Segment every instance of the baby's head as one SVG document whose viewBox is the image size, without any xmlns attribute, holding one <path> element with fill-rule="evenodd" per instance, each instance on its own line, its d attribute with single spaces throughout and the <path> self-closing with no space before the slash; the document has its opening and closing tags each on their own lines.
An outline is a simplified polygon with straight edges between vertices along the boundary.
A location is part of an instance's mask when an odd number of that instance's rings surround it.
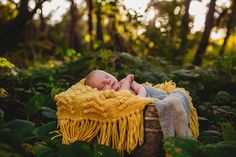
<svg viewBox="0 0 236 157">
<path fill-rule="evenodd" d="M 86 76 L 85 81 L 85 85 L 87 85 L 93 88 L 97 88 L 99 90 L 105 90 L 107 89 L 112 90 L 112 89 L 116 91 L 119 90 L 120 86 L 118 80 L 112 75 L 102 70 L 95 70 L 91 72 Z"/>
</svg>

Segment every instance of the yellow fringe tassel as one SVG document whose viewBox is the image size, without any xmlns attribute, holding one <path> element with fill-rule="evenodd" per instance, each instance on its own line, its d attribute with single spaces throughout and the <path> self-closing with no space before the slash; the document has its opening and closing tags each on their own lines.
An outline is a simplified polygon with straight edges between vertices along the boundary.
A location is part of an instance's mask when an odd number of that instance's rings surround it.
<svg viewBox="0 0 236 157">
<path fill-rule="evenodd" d="M 143 119 L 141 115 L 143 113 L 139 112 L 135 112 L 137 113 L 130 114 L 129 116 L 121 118 L 118 122 L 114 121 L 105 122 L 101 122 L 93 120 L 83 120 L 79 121 L 65 120 L 60 120 L 60 132 L 61 132 L 59 136 L 63 135 L 62 141 L 64 144 L 68 144 L 76 141 L 79 140 L 91 142 L 96 135 L 97 135 L 97 142 L 108 146 L 112 145 L 112 147 L 122 154 L 125 149 L 126 151 L 130 153 L 137 145 L 137 144 L 141 145 L 143 142 L 144 129 L 143 125 Z"/>
</svg>

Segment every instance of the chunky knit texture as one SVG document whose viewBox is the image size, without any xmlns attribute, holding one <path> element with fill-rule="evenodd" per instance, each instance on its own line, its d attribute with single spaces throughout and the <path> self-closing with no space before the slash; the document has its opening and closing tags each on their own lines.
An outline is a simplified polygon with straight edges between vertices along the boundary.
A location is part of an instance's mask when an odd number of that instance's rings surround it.
<svg viewBox="0 0 236 157">
<path fill-rule="evenodd" d="M 144 133 L 143 116 L 143 110 L 146 105 L 154 103 L 154 99 L 135 96 L 126 91 L 121 91 L 117 92 L 108 90 L 104 91 L 100 91 L 84 85 L 84 79 L 74 85 L 66 91 L 56 95 L 55 99 L 57 102 L 57 110 L 58 124 L 62 137 L 62 141 L 65 145 L 79 140 L 91 142 L 96 136 L 98 143 L 107 145 L 112 147 L 121 153 L 125 150 L 130 153 L 139 143 L 140 146 L 143 142 Z M 194 137 L 198 137 L 198 124 L 196 111 L 191 102 L 190 111 L 190 115 L 189 119 L 190 123 L 190 129 Z M 175 84 L 172 81 L 158 86 L 160 88 L 166 91 L 167 93 L 176 88 Z M 183 88 L 183 92 L 187 92 Z"/>
<path fill-rule="evenodd" d="M 116 149 L 120 152 L 126 151 L 130 152 L 139 144 L 141 145 L 143 142 L 144 131 L 143 118 L 143 110 L 146 105 L 153 102 L 153 99 L 135 96 L 126 91 L 117 92 L 106 90 L 108 91 L 99 91 L 88 86 L 84 86 L 84 79 L 78 83 L 74 85 L 66 91 L 61 93 L 55 97 L 57 104 L 57 110 L 58 124 L 61 132 L 63 136 L 62 141 L 64 144 L 68 144 L 78 140 L 86 141 L 91 142 L 96 135 L 99 144 L 111 145 L 115 149 Z"/>
</svg>

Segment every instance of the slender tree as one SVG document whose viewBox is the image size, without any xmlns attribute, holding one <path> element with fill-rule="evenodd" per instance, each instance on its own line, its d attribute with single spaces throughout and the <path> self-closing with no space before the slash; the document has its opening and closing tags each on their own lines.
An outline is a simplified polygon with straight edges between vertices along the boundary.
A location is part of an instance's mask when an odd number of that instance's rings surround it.
<svg viewBox="0 0 236 157">
<path fill-rule="evenodd" d="M 236 0 L 233 0 L 232 2 L 231 13 L 227 22 L 227 29 L 226 36 L 225 36 L 223 44 L 220 50 L 219 54 L 222 55 L 224 54 L 224 50 L 227 43 L 229 37 L 232 31 L 236 24 L 235 20 L 236 22 Z"/>
<path fill-rule="evenodd" d="M 20 38 L 23 33 L 25 27 L 28 21 L 32 20 L 33 17 L 36 12 L 42 5 L 46 0 L 38 0 L 34 9 L 31 11 L 28 6 L 28 0 L 21 0 L 19 3 L 18 13 L 16 17 L 2 26 L 0 29 L 0 55 L 4 54 L 5 52 L 9 50 L 9 48 L 14 47 L 18 42 Z"/>
<path fill-rule="evenodd" d="M 90 36 L 90 49 L 93 50 L 93 20 L 92 16 L 93 8 L 93 0 L 87 0 L 88 10 L 89 10 L 88 15 L 88 29 Z"/>
<path fill-rule="evenodd" d="M 123 40 L 117 29 L 116 22 L 116 18 L 114 14 L 113 14 L 111 15 L 110 16 L 110 21 L 109 19 L 110 24 L 110 28 L 109 31 L 113 40 L 113 49 L 116 51 L 123 52 L 121 51 L 126 51 L 126 47 L 124 43 L 123 44 Z"/>
<path fill-rule="evenodd" d="M 46 23 L 45 19 L 43 15 L 43 13 L 42 4 L 39 9 L 40 9 L 40 28 L 41 32 L 45 32 L 46 28 Z"/>
<path fill-rule="evenodd" d="M 112 45 L 112 49 L 115 51 L 122 52 L 122 51 L 126 51 L 127 49 L 127 48 L 122 37 L 118 31 L 117 27 L 118 25 L 118 20 L 116 15 L 119 14 L 120 14 L 120 12 L 118 8 L 117 2 L 119 2 L 116 0 L 115 1 L 111 1 L 108 3 L 107 4 L 109 8 L 111 11 L 109 15 L 109 19 L 108 30 L 107 28 L 108 33 L 111 37 L 112 41 L 111 40 Z"/>
<path fill-rule="evenodd" d="M 199 46 L 195 55 L 194 62 L 192 62 L 196 65 L 201 65 L 202 61 L 202 55 L 204 54 L 209 43 L 209 38 L 214 21 L 214 14 L 215 10 L 216 0 L 211 0 L 209 6 L 209 10 L 206 17 L 205 24 L 205 28 L 200 42 Z"/>
<path fill-rule="evenodd" d="M 70 24 L 69 41 L 69 43 L 70 47 L 76 50 L 77 52 L 82 50 L 81 37 L 78 27 L 78 9 L 74 1 L 75 0 L 70 0 L 71 3 L 70 8 L 70 15 L 71 19 Z"/>
<path fill-rule="evenodd" d="M 100 2 L 96 1 L 96 10 L 97 24 L 97 28 L 96 26 L 97 32 L 96 30 L 97 33 L 96 34 L 97 40 L 103 42 L 103 37 L 102 24 L 101 11 L 101 7 L 102 7 Z"/>
<path fill-rule="evenodd" d="M 176 28 L 176 20 L 174 12 L 175 7 L 178 6 L 178 4 L 177 0 L 173 0 L 172 2 L 174 6 L 174 7 L 170 7 L 173 9 L 168 13 L 169 15 L 168 19 L 169 17 L 168 25 L 170 26 L 169 35 L 171 37 L 170 40 L 171 43 L 174 43 L 176 35 L 175 26 Z"/>
<path fill-rule="evenodd" d="M 185 53 L 186 49 L 187 41 L 188 43 L 187 36 L 189 33 L 189 24 L 190 20 L 189 13 L 189 9 L 191 1 L 192 0 L 185 0 L 184 5 L 184 15 L 182 16 L 181 23 L 181 33 L 180 38 L 181 36 L 181 41 L 180 46 L 178 52 L 180 53 L 178 54 L 179 56 Z"/>
<path fill-rule="evenodd" d="M 216 27 L 220 26 L 220 24 L 224 19 L 227 14 L 229 8 L 224 8 L 222 12 L 220 13 L 219 14 L 218 18 L 216 19 L 215 24 Z"/>
</svg>

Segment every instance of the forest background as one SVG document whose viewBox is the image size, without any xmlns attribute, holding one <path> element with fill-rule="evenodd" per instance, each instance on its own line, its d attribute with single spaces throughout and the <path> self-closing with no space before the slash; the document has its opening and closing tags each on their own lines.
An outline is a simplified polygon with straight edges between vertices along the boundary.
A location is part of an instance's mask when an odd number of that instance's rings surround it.
<svg viewBox="0 0 236 157">
<path fill-rule="evenodd" d="M 125 0 L 61 0 L 56 2 L 63 2 L 62 6 L 52 10 L 45 10 L 53 0 L 0 0 L 0 137 L 0 156 L 8 156 L 12 155 L 19 156 L 77 156 L 79 151 L 87 156 L 100 156 L 99 151 L 103 151 L 105 156 L 111 152 L 114 156 L 118 155 L 110 148 L 100 145 L 90 145 L 86 143 L 80 142 L 68 147 L 61 144 L 60 138 L 49 140 L 53 135 L 47 133 L 56 129 L 56 108 L 54 96 L 60 92 L 65 90 L 80 80 L 93 69 L 103 69 L 120 78 L 130 73 L 134 74 L 137 81 L 141 83 L 147 81 L 155 84 L 173 80 L 177 85 L 189 91 L 199 115 L 200 127 L 200 134 L 199 141 L 179 138 L 166 139 L 164 147 L 174 156 L 221 156 L 225 155 L 232 156 L 236 153 L 236 66 L 236 0 L 151 0 L 142 5 L 143 11 L 142 15 L 138 10 L 128 7 L 125 3 L 129 1 L 133 6 L 137 1 Z M 53 20 L 64 4 L 67 8 L 62 16 L 55 21 Z M 203 25 L 196 30 L 197 15 L 203 15 L 200 20 Z M 205 4 L 205 10 L 198 5 L 196 4 Z M 173 148 L 179 148 L 183 151 L 177 151 Z"/>
</svg>

